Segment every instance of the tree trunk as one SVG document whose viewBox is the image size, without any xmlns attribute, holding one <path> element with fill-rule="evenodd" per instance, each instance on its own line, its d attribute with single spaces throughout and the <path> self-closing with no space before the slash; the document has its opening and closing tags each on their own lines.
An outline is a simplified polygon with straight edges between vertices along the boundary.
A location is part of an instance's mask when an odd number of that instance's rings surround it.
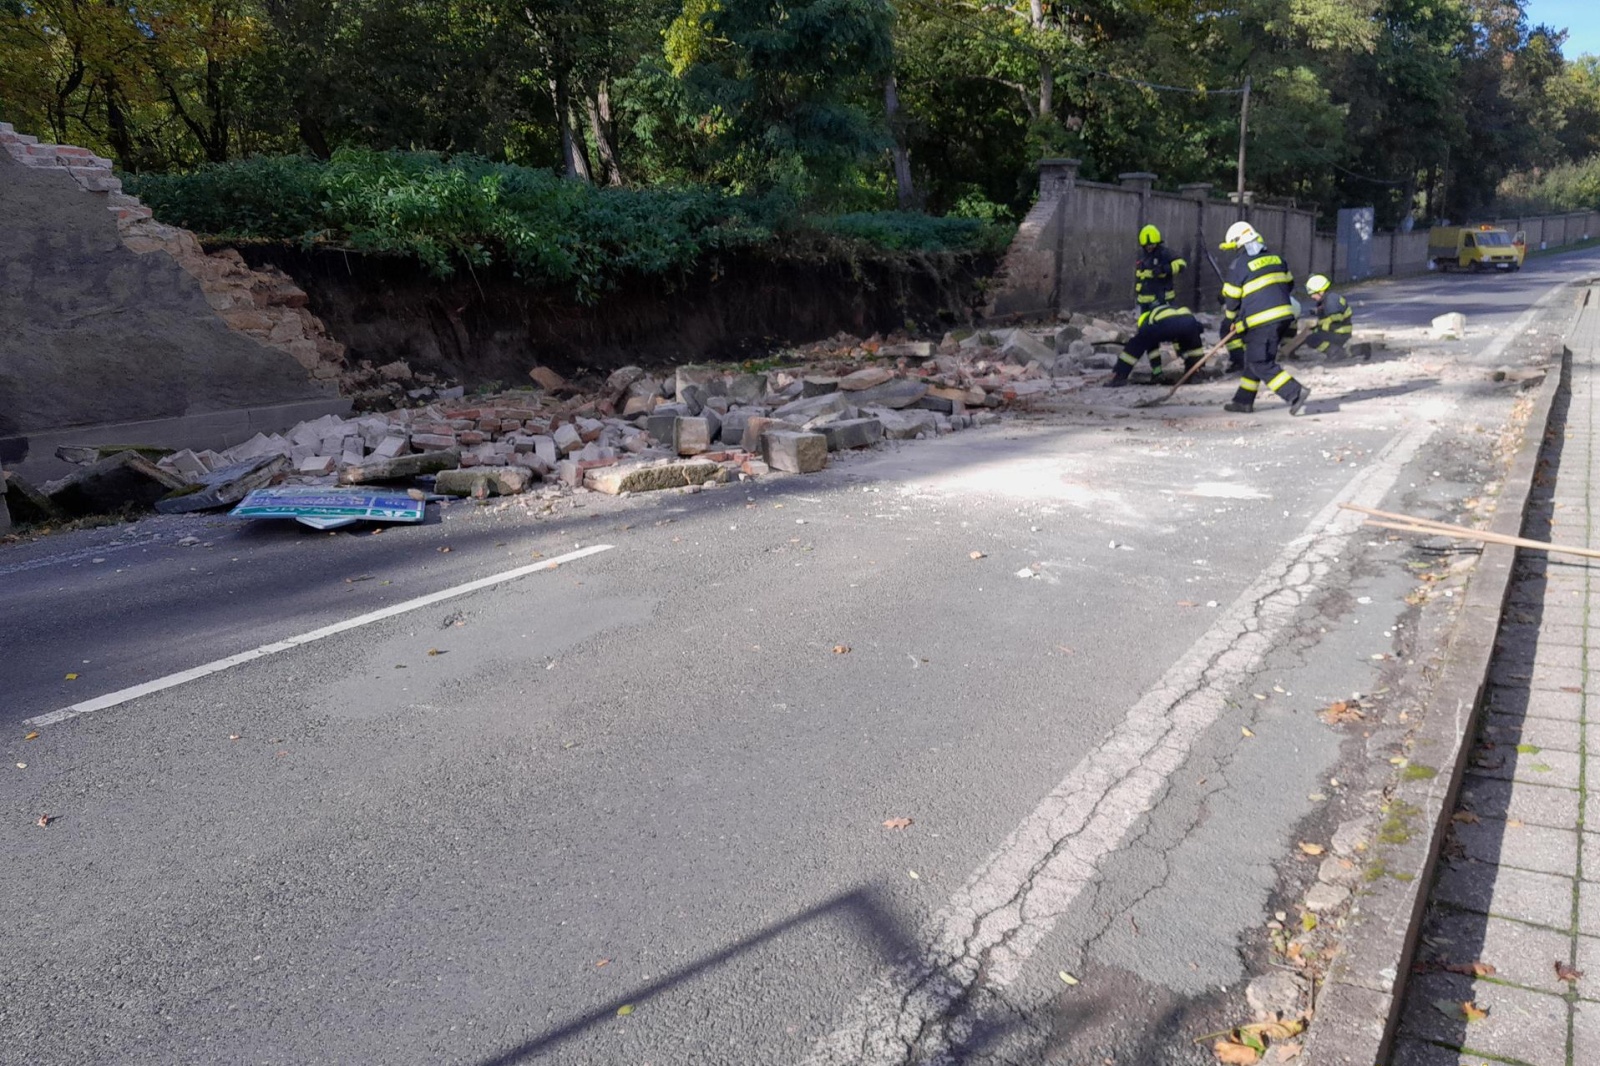
<svg viewBox="0 0 1600 1066">
<path fill-rule="evenodd" d="M 561 146 L 566 178 L 571 179 L 589 181 L 590 177 L 587 163 L 580 150 L 575 136 L 567 71 L 558 71 L 549 81 L 556 118 L 560 131 Z"/>
<path fill-rule="evenodd" d="M 114 79 L 108 77 L 100 82 L 107 122 L 107 138 L 119 164 L 126 171 L 136 170 L 131 133 L 128 128 L 127 117 L 121 105 L 118 88 Z"/>
<path fill-rule="evenodd" d="M 317 159 L 328 160 L 331 156 L 331 151 L 321 125 L 316 118 L 311 115 L 309 105 L 302 103 L 298 108 L 297 125 L 300 138 Z"/>
<path fill-rule="evenodd" d="M 905 144 L 904 123 L 900 113 L 896 77 L 891 70 L 884 82 L 884 95 L 887 124 L 892 138 L 892 155 L 897 195 L 897 206 L 902 211 L 914 209 L 916 200 L 909 158 L 909 151 Z"/>
<path fill-rule="evenodd" d="M 1040 77 L 1037 117 L 1043 120 L 1051 117 L 1053 113 L 1054 70 L 1049 60 L 1042 52 L 1039 57 Z M 1037 35 L 1044 27 L 1043 0 L 1030 0 L 1030 25 Z"/>
<path fill-rule="evenodd" d="M 593 94 L 584 97 L 591 133 L 595 144 L 601 170 L 608 185 L 619 186 L 623 184 L 623 178 L 611 138 L 611 117 L 608 88 L 602 81 Z"/>
</svg>

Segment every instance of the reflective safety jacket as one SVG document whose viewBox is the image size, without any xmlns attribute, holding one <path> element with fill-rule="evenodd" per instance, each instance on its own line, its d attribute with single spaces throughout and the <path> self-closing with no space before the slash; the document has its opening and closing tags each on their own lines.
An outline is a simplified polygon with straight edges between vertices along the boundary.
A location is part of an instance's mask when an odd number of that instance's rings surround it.
<svg viewBox="0 0 1600 1066">
<path fill-rule="evenodd" d="M 1168 320 L 1179 316 L 1192 317 L 1192 312 L 1186 307 L 1174 307 L 1162 302 L 1151 308 L 1144 310 L 1139 314 L 1137 322 L 1139 328 Z"/>
<path fill-rule="evenodd" d="M 1294 318 L 1294 311 L 1290 301 L 1294 278 L 1287 266 L 1279 256 L 1263 248 L 1257 255 L 1242 254 L 1234 261 L 1222 289 L 1223 298 L 1224 334 L 1240 324 L 1245 331 Z"/>
<path fill-rule="evenodd" d="M 1171 255 L 1161 243 L 1150 247 L 1136 263 L 1136 302 L 1141 309 L 1173 300 L 1176 296 L 1175 275 L 1186 267 L 1186 260 Z"/>
<path fill-rule="evenodd" d="M 1316 313 L 1317 317 L 1316 328 L 1323 331 L 1339 334 L 1351 334 L 1353 330 L 1353 312 L 1345 298 L 1331 292 L 1326 292 L 1317 306 Z"/>
</svg>

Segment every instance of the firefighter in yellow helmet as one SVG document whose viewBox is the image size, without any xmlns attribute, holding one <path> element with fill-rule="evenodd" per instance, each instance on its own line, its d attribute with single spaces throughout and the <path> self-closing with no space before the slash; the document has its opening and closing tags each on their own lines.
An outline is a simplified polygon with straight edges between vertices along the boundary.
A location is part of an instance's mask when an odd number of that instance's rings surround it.
<svg viewBox="0 0 1600 1066">
<path fill-rule="evenodd" d="M 1138 235 L 1141 254 L 1135 266 L 1137 311 L 1146 312 L 1158 304 L 1176 302 L 1176 275 L 1188 266 L 1185 259 L 1172 255 L 1164 246 L 1159 229 L 1153 225 L 1144 225 Z"/>
<path fill-rule="evenodd" d="M 1291 297 L 1294 279 L 1283 259 L 1268 250 L 1259 235 L 1248 222 L 1240 221 L 1229 228 L 1221 248 L 1240 251 L 1228 273 L 1222 291 L 1224 300 L 1222 332 L 1241 331 L 1245 344 L 1243 369 L 1238 389 L 1224 410 L 1239 413 L 1250 412 L 1263 384 L 1289 402 L 1291 415 L 1300 415 L 1311 392 L 1277 363 L 1278 348 L 1285 330 L 1292 330 L 1295 312 Z"/>
<path fill-rule="evenodd" d="M 1152 377 L 1159 378 L 1162 367 L 1161 345 L 1172 342 L 1187 371 L 1203 356 L 1202 326 L 1187 307 L 1175 307 L 1165 303 L 1160 303 L 1139 314 L 1137 331 L 1124 347 L 1107 387 L 1121 387 L 1128 384 L 1131 373 L 1142 357 L 1148 355 Z"/>
<path fill-rule="evenodd" d="M 1306 281 L 1306 291 L 1311 298 L 1317 323 L 1304 344 L 1307 348 L 1326 353 L 1341 351 L 1350 340 L 1353 332 L 1353 313 L 1346 299 L 1330 291 L 1331 281 L 1325 276 L 1316 273 Z"/>
</svg>

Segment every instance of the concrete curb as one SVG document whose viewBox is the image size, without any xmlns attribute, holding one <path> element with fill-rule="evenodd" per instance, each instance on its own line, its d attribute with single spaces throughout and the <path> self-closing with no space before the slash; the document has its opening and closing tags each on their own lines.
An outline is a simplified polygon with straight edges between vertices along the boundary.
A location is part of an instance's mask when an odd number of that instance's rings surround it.
<svg viewBox="0 0 1600 1066">
<path fill-rule="evenodd" d="M 1385 875 L 1371 880 L 1357 893 L 1341 948 L 1320 990 L 1302 1061 L 1310 1066 L 1372 1066 L 1386 1062 L 1395 1036 L 1432 879 L 1468 762 L 1502 614 L 1510 588 L 1517 548 L 1486 544 L 1468 585 L 1446 656 L 1422 722 L 1414 734 L 1409 766 L 1421 770 L 1396 782 L 1383 826 L 1367 852 L 1367 865 L 1380 864 Z M 1509 472 L 1489 529 L 1508 535 L 1520 535 L 1536 469 L 1557 395 L 1570 378 L 1571 351 L 1563 344 L 1559 373 L 1547 374 L 1528 419 L 1529 428 Z"/>
</svg>

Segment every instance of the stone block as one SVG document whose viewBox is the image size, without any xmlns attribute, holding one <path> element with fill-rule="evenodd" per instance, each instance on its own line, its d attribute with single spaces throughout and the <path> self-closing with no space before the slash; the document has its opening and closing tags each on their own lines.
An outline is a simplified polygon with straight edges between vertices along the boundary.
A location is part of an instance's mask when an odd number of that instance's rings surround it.
<svg viewBox="0 0 1600 1066">
<path fill-rule="evenodd" d="M 482 498 L 493 495 L 515 495 L 526 491 L 532 480 L 531 472 L 527 468 L 519 466 L 478 466 L 471 469 L 457 469 L 440 471 L 435 477 L 435 491 L 443 495 Z"/>
<path fill-rule="evenodd" d="M 799 423 L 803 423 L 824 414 L 842 412 L 851 407 L 853 402 L 848 395 L 835 391 L 824 394 L 801 398 L 785 404 L 773 411 L 772 417 L 783 420 Z"/>
<path fill-rule="evenodd" d="M 463 454 L 457 447 L 399 456 L 391 459 L 368 459 L 357 465 L 343 467 L 338 478 L 341 484 L 361 484 L 408 479 L 445 470 L 459 465 Z"/>
<path fill-rule="evenodd" d="M 856 392 L 851 397 L 852 402 L 861 405 L 870 405 L 896 409 L 905 409 L 917 404 L 928 392 L 929 386 L 923 382 L 904 379 L 898 379 L 868 389 Z"/>
<path fill-rule="evenodd" d="M 839 379 L 838 389 L 853 392 L 872 388 L 893 380 L 894 375 L 891 370 L 881 367 L 868 367 L 853 372 Z"/>
<path fill-rule="evenodd" d="M 296 466 L 296 473 L 301 475 L 316 476 L 331 474 L 334 470 L 338 461 L 335 457 L 323 455 L 312 455 L 301 459 Z"/>
<path fill-rule="evenodd" d="M 642 368 L 635 366 L 626 366 L 613 371 L 608 375 L 605 385 L 605 393 L 611 397 L 618 397 L 629 391 L 634 383 L 645 377 L 645 372 Z"/>
<path fill-rule="evenodd" d="M 643 465 L 618 465 L 588 471 L 583 478 L 585 487 L 607 494 L 615 495 L 625 492 L 639 492 L 656 491 L 708 483 L 721 483 L 727 479 L 727 471 L 717 463 L 705 461 L 691 461 Z"/>
<path fill-rule="evenodd" d="M 882 440 L 884 433 L 882 424 L 877 418 L 859 418 L 835 421 L 820 427 L 819 431 L 826 439 L 829 451 L 845 450 L 870 446 Z"/>
<path fill-rule="evenodd" d="M 81 468 L 59 481 L 46 486 L 46 493 L 54 507 L 71 516 L 82 516 L 112 512 L 127 506 L 148 507 L 170 492 L 186 488 L 188 484 L 183 478 L 161 469 L 136 451 L 127 450 Z"/>
<path fill-rule="evenodd" d="M 760 374 L 735 374 L 728 379 L 728 396 L 733 404 L 752 405 L 760 403 L 766 392 L 766 377 Z"/>
<path fill-rule="evenodd" d="M 412 435 L 411 440 L 412 447 L 422 451 L 437 451 L 454 449 L 457 444 L 455 434 L 441 434 L 419 433 Z"/>
<path fill-rule="evenodd" d="M 191 487 L 192 491 L 181 491 L 158 500 L 155 505 L 157 511 L 164 514 L 189 513 L 226 507 L 237 503 L 254 490 L 267 487 L 289 470 L 290 462 L 286 456 L 268 454 L 240 463 L 220 467 L 205 474 Z"/>
<path fill-rule="evenodd" d="M 827 395 L 838 391 L 840 378 L 822 375 L 808 375 L 801 381 L 801 398 L 809 398 Z"/>
<path fill-rule="evenodd" d="M 196 453 L 189 449 L 184 449 L 164 457 L 157 465 L 172 471 L 189 480 L 194 480 L 207 473 L 208 469 Z"/>
<path fill-rule="evenodd" d="M 1431 321 L 1430 330 L 1430 338 L 1437 340 L 1458 340 L 1464 338 L 1466 330 L 1466 318 L 1464 314 L 1457 312 L 1451 312 L 1436 317 Z"/>
<path fill-rule="evenodd" d="M 1025 365 L 1033 361 L 1041 361 L 1054 358 L 1055 352 L 1052 347 L 1023 330 L 1016 329 L 1010 331 L 1000 349 L 1000 356 L 1007 361 L 1019 365 Z"/>
<path fill-rule="evenodd" d="M 716 368 L 702 365 L 687 364 L 676 368 L 671 395 L 679 402 L 685 402 L 685 389 L 690 386 L 698 386 L 702 397 L 726 392 L 721 373 Z"/>
<path fill-rule="evenodd" d="M 373 457 L 380 459 L 392 459 L 406 454 L 409 449 L 409 442 L 407 438 L 402 436 L 389 436 L 379 441 L 373 451 Z"/>
<path fill-rule="evenodd" d="M 709 405 L 703 409 L 700 417 L 708 424 L 708 444 L 717 442 L 720 438 L 723 420 L 720 414 Z"/>
<path fill-rule="evenodd" d="M 676 423 L 680 415 L 660 413 L 649 415 L 645 421 L 645 431 L 656 442 L 669 445 L 673 443 Z"/>
<path fill-rule="evenodd" d="M 761 438 L 764 433 L 770 430 L 800 431 L 799 424 L 783 420 L 753 414 L 746 420 L 745 429 L 738 446 L 744 451 L 758 455 L 762 449 Z"/>
<path fill-rule="evenodd" d="M 820 471 L 826 466 L 828 446 L 826 438 L 821 433 L 811 433 L 769 430 L 761 434 L 762 459 L 775 470 L 790 473 L 808 473 Z"/>
<path fill-rule="evenodd" d="M 721 417 L 721 424 L 718 438 L 722 443 L 737 446 L 741 445 L 746 426 L 750 418 L 759 416 L 759 410 L 750 408 L 733 408 Z"/>
<path fill-rule="evenodd" d="M 560 453 L 567 455 L 582 449 L 584 442 L 582 435 L 577 427 L 571 424 L 563 424 L 554 431 L 553 438 L 554 444 Z"/>
<path fill-rule="evenodd" d="M 14 472 L 0 473 L 0 489 L 3 489 L 4 501 L 15 522 L 32 524 L 50 521 L 60 518 L 60 513 L 50 498 L 31 483 Z"/>
<path fill-rule="evenodd" d="M 937 421 L 933 412 L 921 409 L 906 410 L 880 409 L 871 409 L 862 412 L 878 420 L 883 428 L 884 436 L 891 440 L 915 439 L 923 435 L 931 438 L 937 434 Z"/>
<path fill-rule="evenodd" d="M 539 366 L 529 371 L 529 377 L 538 387 L 546 391 L 554 391 L 564 387 L 566 383 L 565 379 L 559 374 L 547 367 Z"/>
<path fill-rule="evenodd" d="M 696 455 L 710 450 L 712 438 L 710 424 L 706 418 L 679 418 L 675 420 L 673 434 L 671 438 L 673 449 L 679 455 Z"/>
</svg>

